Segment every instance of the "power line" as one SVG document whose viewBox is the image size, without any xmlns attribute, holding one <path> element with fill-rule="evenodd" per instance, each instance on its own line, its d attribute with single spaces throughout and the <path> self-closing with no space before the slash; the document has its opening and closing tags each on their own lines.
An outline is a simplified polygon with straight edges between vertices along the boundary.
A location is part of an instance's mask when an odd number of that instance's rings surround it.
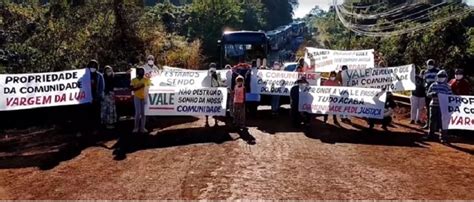
<svg viewBox="0 0 474 202">
<path fill-rule="evenodd" d="M 459 13 L 439 19 L 438 20 L 425 23 L 412 27 L 394 31 L 386 32 L 381 32 L 362 30 L 355 28 L 358 26 L 353 24 L 346 21 L 341 14 L 339 5 L 338 7 L 337 4 L 337 0 L 334 0 L 334 5 L 337 15 L 337 16 L 343 25 L 348 29 L 358 34 L 362 35 L 378 37 L 384 37 L 404 34 L 421 30 L 429 27 L 435 24 L 447 22 L 448 21 L 454 19 L 458 17 L 462 17 L 464 15 L 469 14 L 472 12 L 470 10 Z"/>
</svg>

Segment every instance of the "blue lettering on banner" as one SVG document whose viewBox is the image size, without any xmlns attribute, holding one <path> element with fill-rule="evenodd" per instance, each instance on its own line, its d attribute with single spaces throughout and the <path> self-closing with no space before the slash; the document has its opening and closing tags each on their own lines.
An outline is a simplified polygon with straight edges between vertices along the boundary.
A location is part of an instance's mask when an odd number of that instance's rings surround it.
<svg viewBox="0 0 474 202">
<path fill-rule="evenodd" d="M 185 106 L 181 105 L 177 107 L 177 111 L 179 112 L 190 113 L 201 113 L 212 114 L 216 114 L 221 112 L 222 108 L 221 106 Z"/>
<path fill-rule="evenodd" d="M 381 109 L 377 109 L 369 108 L 361 107 L 359 111 L 358 110 L 357 114 L 363 114 L 375 116 L 380 116 L 382 112 L 382 110 Z"/>
</svg>

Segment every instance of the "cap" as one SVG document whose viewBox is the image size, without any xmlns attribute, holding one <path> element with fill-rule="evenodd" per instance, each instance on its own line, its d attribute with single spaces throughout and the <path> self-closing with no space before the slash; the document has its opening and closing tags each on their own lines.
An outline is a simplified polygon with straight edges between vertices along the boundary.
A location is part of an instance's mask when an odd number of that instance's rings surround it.
<svg viewBox="0 0 474 202">
<path fill-rule="evenodd" d="M 455 72 L 456 75 L 464 75 L 464 70 L 462 69 L 456 69 Z"/>
<path fill-rule="evenodd" d="M 443 77 L 441 78 L 446 77 L 447 77 L 447 74 L 445 70 L 442 70 L 438 72 L 437 77 Z"/>
<path fill-rule="evenodd" d="M 147 58 L 147 60 L 155 60 L 155 57 L 152 55 L 148 55 Z"/>
<path fill-rule="evenodd" d="M 216 63 L 210 63 L 209 68 L 216 68 L 217 67 Z"/>
<path fill-rule="evenodd" d="M 236 77 L 236 81 L 242 80 L 243 82 L 244 78 L 244 77 L 240 75 Z"/>
<path fill-rule="evenodd" d="M 430 64 L 434 65 L 435 61 L 433 59 L 429 59 L 426 61 L 426 65 L 430 65 Z"/>
</svg>

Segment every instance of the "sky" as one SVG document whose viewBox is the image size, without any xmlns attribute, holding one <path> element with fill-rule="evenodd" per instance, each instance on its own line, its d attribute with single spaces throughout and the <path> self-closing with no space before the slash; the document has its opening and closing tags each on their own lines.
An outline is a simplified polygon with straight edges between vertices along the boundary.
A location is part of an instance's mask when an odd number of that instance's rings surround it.
<svg viewBox="0 0 474 202">
<path fill-rule="evenodd" d="M 294 18 L 298 18 L 303 17 L 311 11 L 311 9 L 315 7 L 315 5 L 317 5 L 321 8 L 325 10 L 328 10 L 330 5 L 332 2 L 332 0 L 299 0 L 299 4 L 298 8 L 294 11 Z M 474 0 L 470 0 L 473 1 L 474 1 Z"/>
</svg>

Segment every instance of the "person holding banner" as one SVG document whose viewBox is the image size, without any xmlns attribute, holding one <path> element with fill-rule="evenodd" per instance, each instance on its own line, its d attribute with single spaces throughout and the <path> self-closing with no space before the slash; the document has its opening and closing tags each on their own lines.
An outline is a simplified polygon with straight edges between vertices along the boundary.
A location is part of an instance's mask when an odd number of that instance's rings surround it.
<svg viewBox="0 0 474 202">
<path fill-rule="evenodd" d="M 153 55 L 149 55 L 147 58 L 147 64 L 145 64 L 142 68 L 144 69 L 145 73 L 145 77 L 149 79 L 158 74 L 159 73 L 159 69 L 158 66 L 155 65 L 155 57 Z"/>
<path fill-rule="evenodd" d="M 104 99 L 101 106 L 101 116 L 102 124 L 104 124 L 105 125 L 107 129 L 113 129 L 114 125 L 117 121 L 117 116 L 115 102 L 115 95 L 114 90 L 115 84 L 113 68 L 112 67 L 107 65 L 105 68 L 104 73 L 105 71 L 104 80 L 105 85 L 104 92 Z"/>
<path fill-rule="evenodd" d="M 216 88 L 220 87 L 224 85 L 222 81 L 220 75 L 217 74 L 217 68 L 216 70 L 217 65 L 215 63 L 211 63 L 209 66 L 209 67 L 210 87 L 215 88 Z M 206 127 L 209 127 L 209 116 L 206 115 Z M 216 118 L 215 120 L 214 118 L 215 122 L 214 126 L 218 126 L 218 122 Z"/>
<path fill-rule="evenodd" d="M 426 90 L 423 81 L 423 76 L 425 72 L 425 70 L 424 70 L 418 75 L 416 75 L 415 79 L 415 83 L 416 87 L 414 91 L 412 91 L 412 94 L 410 99 L 411 103 L 411 120 L 410 124 L 422 124 L 420 116 L 421 116 L 421 112 L 425 105 Z"/>
<path fill-rule="evenodd" d="M 91 84 L 92 102 L 88 108 L 88 116 L 87 120 L 90 120 L 90 124 L 89 122 L 86 127 L 91 127 L 90 130 L 91 131 L 98 127 L 101 121 L 101 115 L 100 117 L 101 107 L 101 103 L 104 97 L 104 79 L 103 75 L 99 72 L 98 71 L 99 63 L 95 60 L 91 60 L 87 66 L 89 70 L 90 74 Z"/>
<path fill-rule="evenodd" d="M 257 67 L 257 61 L 253 61 L 252 64 L 251 69 L 247 70 L 244 76 L 245 81 L 246 97 L 245 95 L 246 101 L 246 108 L 248 111 L 250 117 L 252 118 L 256 118 L 257 116 L 258 107 L 259 103 L 261 100 L 261 94 L 251 93 L 251 80 L 252 74 L 256 74 L 258 70 Z"/>
<path fill-rule="evenodd" d="M 452 93 L 451 87 L 447 83 L 447 74 L 443 69 L 437 74 L 436 81 L 429 87 L 427 95 L 431 99 L 430 106 L 430 115 L 429 119 L 430 119 L 429 131 L 428 135 L 423 138 L 426 139 L 430 139 L 434 137 L 435 133 L 442 129 L 442 118 L 439 103 L 438 95 L 441 94 L 447 95 L 451 95 Z M 439 138 L 440 142 L 443 143 L 447 142 L 447 130 L 442 130 L 441 135 Z"/>
<path fill-rule="evenodd" d="M 271 107 L 273 116 L 277 116 L 279 113 L 280 103 L 280 99 L 281 99 L 279 95 L 272 95 L 271 100 Z M 273 70 L 278 71 L 282 70 L 281 69 L 281 66 L 279 62 L 275 61 L 273 65 Z"/>
<path fill-rule="evenodd" d="M 440 70 L 439 68 L 435 67 L 435 61 L 432 59 L 430 59 L 426 61 L 427 69 L 424 74 L 423 77 L 423 78 L 425 82 L 425 88 L 428 90 L 431 85 L 436 81 L 436 77 Z M 430 109 L 431 97 L 427 96 L 425 100 L 425 104 L 427 111 L 427 116 L 430 117 Z M 430 124 L 430 118 L 428 118 L 426 125 L 422 128 L 424 129 L 428 129 Z"/>
<path fill-rule="evenodd" d="M 336 79 L 341 85 L 342 86 L 349 86 L 347 85 L 342 81 L 344 80 L 343 77 L 344 73 L 348 70 L 348 66 L 346 65 L 342 65 L 341 70 L 337 73 L 336 78 Z M 341 120 L 343 123 L 347 123 L 350 124 L 351 122 L 351 121 L 347 115 L 341 115 Z"/>
<path fill-rule="evenodd" d="M 299 98 L 300 90 L 304 89 L 309 83 L 307 81 L 305 77 L 301 77 L 296 81 L 294 86 L 291 88 L 290 93 L 290 98 L 291 118 L 293 127 L 297 128 L 301 127 L 301 123 L 303 119 L 303 118 L 299 110 Z"/>
<path fill-rule="evenodd" d="M 455 78 L 450 81 L 449 84 L 451 87 L 454 95 L 470 95 L 471 93 L 471 88 L 469 83 L 464 77 L 464 71 L 461 69 L 456 69 L 455 74 Z"/>
<path fill-rule="evenodd" d="M 148 97 L 148 93 L 146 89 L 150 86 L 151 86 L 151 82 L 149 78 L 145 78 L 145 70 L 142 68 L 137 68 L 136 73 L 137 71 L 137 77 L 131 80 L 131 89 L 134 93 L 135 116 L 135 122 L 134 126 L 133 133 L 141 132 L 142 133 L 146 133 L 148 132 L 145 127 L 146 121 L 145 108 L 147 101 Z"/>
<path fill-rule="evenodd" d="M 391 92 L 387 92 L 385 105 L 383 118 L 382 120 L 378 119 L 371 119 L 373 118 L 368 119 L 369 129 L 373 129 L 375 124 L 377 123 L 381 123 L 382 125 L 382 129 L 386 131 L 388 131 L 388 126 L 391 124 L 392 120 L 392 116 L 393 112 L 397 105 L 396 104 L 393 98 L 393 94 Z"/>
<path fill-rule="evenodd" d="M 302 73 L 305 72 L 305 63 L 304 58 L 299 58 L 298 63 L 298 65 L 296 69 L 296 72 Z"/>
<path fill-rule="evenodd" d="M 332 71 L 330 74 L 329 80 L 326 80 L 323 84 L 323 86 L 341 86 L 340 82 L 338 81 L 337 81 L 336 77 L 337 75 L 335 71 Z M 333 115 L 333 120 L 335 124 L 338 124 L 337 116 L 335 115 Z M 328 116 L 326 113 L 324 116 L 324 121 L 326 124 L 328 120 Z"/>
</svg>

